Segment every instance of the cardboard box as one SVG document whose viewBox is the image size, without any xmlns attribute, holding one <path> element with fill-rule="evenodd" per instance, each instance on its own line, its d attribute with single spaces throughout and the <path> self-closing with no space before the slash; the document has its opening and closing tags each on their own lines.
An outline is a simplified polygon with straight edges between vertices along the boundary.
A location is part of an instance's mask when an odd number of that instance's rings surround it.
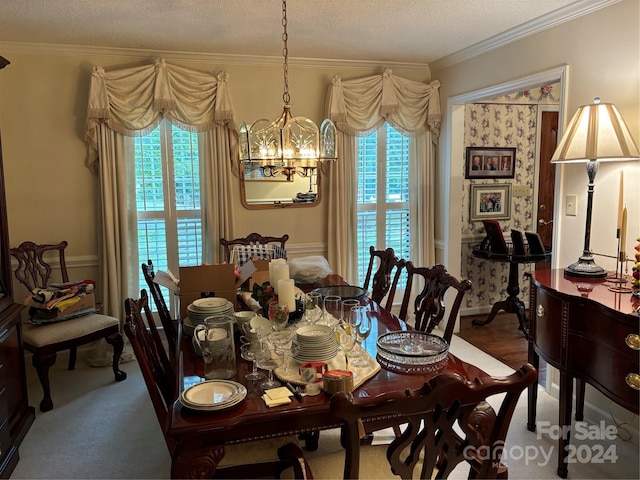
<svg viewBox="0 0 640 480">
<path fill-rule="evenodd" d="M 187 306 L 197 299 L 205 297 L 220 297 L 225 298 L 230 301 L 235 305 L 237 301 L 236 282 L 233 264 L 221 264 L 219 265 L 205 265 L 184 267 L 180 267 L 179 271 L 180 301 L 180 312 L 181 318 L 188 318 Z"/>
<path fill-rule="evenodd" d="M 43 319 L 54 319 L 69 316 L 85 310 L 95 310 L 96 306 L 95 301 L 95 297 L 93 293 L 89 293 L 80 297 L 79 301 L 72 305 L 61 311 L 56 308 L 53 309 L 37 308 L 42 305 L 33 301 L 31 295 L 27 296 L 25 299 L 25 305 L 36 308 L 35 317 Z"/>
</svg>

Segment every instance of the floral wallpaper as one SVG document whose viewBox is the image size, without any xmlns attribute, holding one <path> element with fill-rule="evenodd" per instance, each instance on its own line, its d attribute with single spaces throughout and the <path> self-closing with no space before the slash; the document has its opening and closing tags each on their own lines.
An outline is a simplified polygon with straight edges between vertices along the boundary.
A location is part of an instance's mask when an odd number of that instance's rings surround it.
<svg viewBox="0 0 640 480">
<path fill-rule="evenodd" d="M 473 246 L 479 243 L 485 235 L 482 221 L 470 221 L 470 184 L 499 184 L 526 185 L 531 193 L 527 196 L 514 197 L 512 189 L 511 208 L 511 218 L 503 220 L 499 220 L 506 240 L 510 241 L 511 228 L 523 231 L 537 231 L 536 227 L 533 223 L 533 199 L 538 111 L 541 104 L 559 104 L 559 84 L 551 84 L 534 89 L 526 90 L 491 99 L 486 102 L 466 105 L 465 110 L 465 147 L 516 147 L 515 175 L 513 179 L 464 179 L 463 184 L 462 199 L 463 203 L 462 224 L 462 277 L 472 281 L 472 289 L 465 297 L 465 308 L 488 307 L 508 296 L 506 291 L 509 269 L 509 263 L 492 262 L 477 258 L 472 255 Z M 520 299 L 528 306 L 528 284 L 524 278 L 524 271 L 529 270 L 529 265 L 520 266 Z"/>
</svg>

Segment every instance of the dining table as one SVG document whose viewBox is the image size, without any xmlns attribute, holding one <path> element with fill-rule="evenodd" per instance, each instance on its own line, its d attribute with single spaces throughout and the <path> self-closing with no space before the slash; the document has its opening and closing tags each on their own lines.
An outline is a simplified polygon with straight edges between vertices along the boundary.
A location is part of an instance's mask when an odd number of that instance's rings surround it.
<svg viewBox="0 0 640 480">
<path fill-rule="evenodd" d="M 178 397 L 169 410 L 165 427 L 166 436 L 174 440 L 176 446 L 172 454 L 171 477 L 175 478 L 212 477 L 218 464 L 224 456 L 225 446 L 247 442 L 294 435 L 313 438 L 321 431 L 342 426 L 342 422 L 330 413 L 330 396 L 323 392 L 314 396 L 304 396 L 300 399 L 294 398 L 286 405 L 268 407 L 256 385 L 244 376 L 252 369 L 252 363 L 241 358 L 237 347 L 237 374 L 232 380 L 244 385 L 248 392 L 244 400 L 229 408 L 215 411 L 198 411 L 187 408 L 180 402 L 180 393 L 188 387 L 204 380 L 204 363 L 202 358 L 194 349 L 192 339 L 182 331 L 176 348 Z M 449 352 L 438 369 L 416 373 L 403 373 L 382 367 L 370 378 L 353 390 L 353 397 L 374 397 L 392 391 L 420 388 L 424 383 L 443 371 L 455 372 L 470 380 L 487 374 L 479 368 L 460 359 Z M 406 323 L 364 295 L 359 302 L 370 310 L 372 319 L 372 330 L 362 346 L 372 358 L 376 360 L 377 338 L 388 332 L 412 329 Z M 314 285 L 301 286 L 305 292 L 316 286 L 345 285 L 339 275 L 331 275 Z"/>
</svg>

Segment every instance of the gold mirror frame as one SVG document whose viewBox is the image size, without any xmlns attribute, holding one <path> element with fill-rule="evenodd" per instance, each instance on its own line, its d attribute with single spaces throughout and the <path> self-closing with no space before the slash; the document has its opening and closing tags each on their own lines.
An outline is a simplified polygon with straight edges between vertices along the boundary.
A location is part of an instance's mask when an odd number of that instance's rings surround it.
<svg viewBox="0 0 640 480">
<path fill-rule="evenodd" d="M 316 171 L 316 190 L 317 194 L 316 199 L 312 202 L 299 202 L 275 200 L 272 202 L 257 202 L 253 203 L 247 200 L 247 181 L 245 178 L 244 168 L 241 162 L 239 170 L 241 204 L 247 209 L 253 210 L 283 208 L 292 208 L 313 207 L 318 205 L 321 200 L 321 179 L 322 175 L 319 167 Z M 249 180 L 249 184 L 267 182 L 272 186 L 282 183 L 271 180 Z M 297 177 L 298 180 L 302 179 L 308 182 L 309 178 Z"/>
</svg>

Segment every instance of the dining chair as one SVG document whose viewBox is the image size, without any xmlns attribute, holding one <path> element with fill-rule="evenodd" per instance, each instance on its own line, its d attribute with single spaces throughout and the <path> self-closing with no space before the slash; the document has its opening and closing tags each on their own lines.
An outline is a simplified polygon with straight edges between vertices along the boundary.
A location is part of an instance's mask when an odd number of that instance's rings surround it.
<svg viewBox="0 0 640 480">
<path fill-rule="evenodd" d="M 400 436 L 395 438 L 387 447 L 386 456 L 392 472 L 404 479 L 411 479 L 417 467 L 420 479 L 447 478 L 456 466 L 465 460 L 470 466 L 468 478 L 506 478 L 506 466 L 500 462 L 509 425 L 521 392 L 536 380 L 537 372 L 529 363 L 507 377 L 486 376 L 469 381 L 453 372 L 446 372 L 438 375 L 418 389 L 385 393 L 377 397 L 355 398 L 344 392 L 337 393 L 330 399 L 331 414 L 344 421 L 342 435 L 345 451 L 344 479 L 359 479 L 361 422 L 367 423 L 367 419 L 385 416 L 396 420 L 397 424 L 406 424 Z M 478 405 L 488 401 L 499 404 L 498 414 L 490 418 L 489 424 L 484 417 L 483 428 L 475 428 L 478 421 Z"/>
<path fill-rule="evenodd" d="M 461 303 L 466 292 L 471 289 L 471 282 L 467 279 L 460 281 L 448 273 L 443 265 L 438 264 L 431 268 L 423 267 L 415 267 L 412 262 L 406 262 L 407 282 L 399 314 L 399 318 L 407 321 L 409 315 L 413 316 L 413 325 L 415 329 L 429 333 L 437 326 L 445 316 L 447 308 L 444 296 L 451 287 L 457 292 L 450 307 L 444 329 L 443 338 L 450 344 Z M 421 290 L 414 297 L 414 285 Z M 412 297 L 413 299 L 413 312 L 409 310 Z"/>
<path fill-rule="evenodd" d="M 55 364 L 57 352 L 69 349 L 68 371 L 75 368 L 78 347 L 104 338 L 113 348 L 112 368 L 116 381 L 121 381 L 127 378 L 127 374 L 119 369 L 119 363 L 123 348 L 123 340 L 120 330 L 120 322 L 116 317 L 95 313 L 54 323 L 36 325 L 28 322 L 22 323 L 22 338 L 25 349 L 33 354 L 32 361 L 43 389 L 43 397 L 38 408 L 44 412 L 51 410 L 53 406 L 49 376 L 49 368 Z M 69 282 L 65 258 L 66 240 L 56 244 L 36 244 L 26 240 L 17 247 L 10 249 L 11 255 L 17 260 L 18 264 L 14 272 L 15 278 L 31 292 L 35 289 L 45 289 L 51 281 L 53 269 L 45 257 L 51 253 L 57 254 L 62 282 Z"/>
<path fill-rule="evenodd" d="M 167 414 L 179 395 L 179 389 L 176 383 L 176 371 L 166 351 L 148 302 L 148 295 L 146 289 L 142 289 L 140 299 L 129 298 L 125 300 L 126 320 L 124 330 L 131 344 L 142 374 L 167 446 L 172 458 L 180 444 L 166 433 Z M 295 436 L 276 438 L 228 446 L 224 445 L 224 456 L 214 472 L 214 478 L 263 478 L 270 475 L 277 479 L 285 469 L 292 467 L 295 478 L 313 478 L 310 467 L 304 458 Z M 181 338 L 182 322 L 177 322 L 177 338 Z M 217 457 L 217 452 L 212 452 L 212 457 Z M 176 478 L 175 471 L 170 476 Z"/>
<path fill-rule="evenodd" d="M 169 309 L 166 304 L 164 297 L 159 285 L 153 281 L 155 276 L 154 267 L 151 259 L 149 259 L 147 264 L 141 263 L 142 272 L 157 309 L 157 314 L 160 319 L 168 345 L 169 357 L 173 365 L 175 365 L 175 354 L 177 338 L 177 320 L 172 319 Z"/>
<path fill-rule="evenodd" d="M 220 238 L 220 243 L 224 249 L 224 258 L 227 263 L 232 263 L 234 250 L 235 248 L 239 261 L 240 265 L 254 256 L 267 259 L 272 258 L 286 258 L 285 244 L 289 238 L 288 233 L 281 237 L 263 236 L 255 232 L 244 237 L 228 240 L 224 238 Z"/>
<path fill-rule="evenodd" d="M 364 289 L 368 291 L 371 282 L 371 299 L 382 306 L 382 302 L 386 295 L 385 309 L 390 311 L 392 307 L 396 289 L 406 261 L 398 258 L 395 254 L 394 250 L 390 247 L 384 250 L 375 250 L 374 246 L 369 246 L 370 256 L 368 267 L 363 286 Z M 373 273 L 374 264 L 378 263 L 375 273 Z"/>
</svg>

